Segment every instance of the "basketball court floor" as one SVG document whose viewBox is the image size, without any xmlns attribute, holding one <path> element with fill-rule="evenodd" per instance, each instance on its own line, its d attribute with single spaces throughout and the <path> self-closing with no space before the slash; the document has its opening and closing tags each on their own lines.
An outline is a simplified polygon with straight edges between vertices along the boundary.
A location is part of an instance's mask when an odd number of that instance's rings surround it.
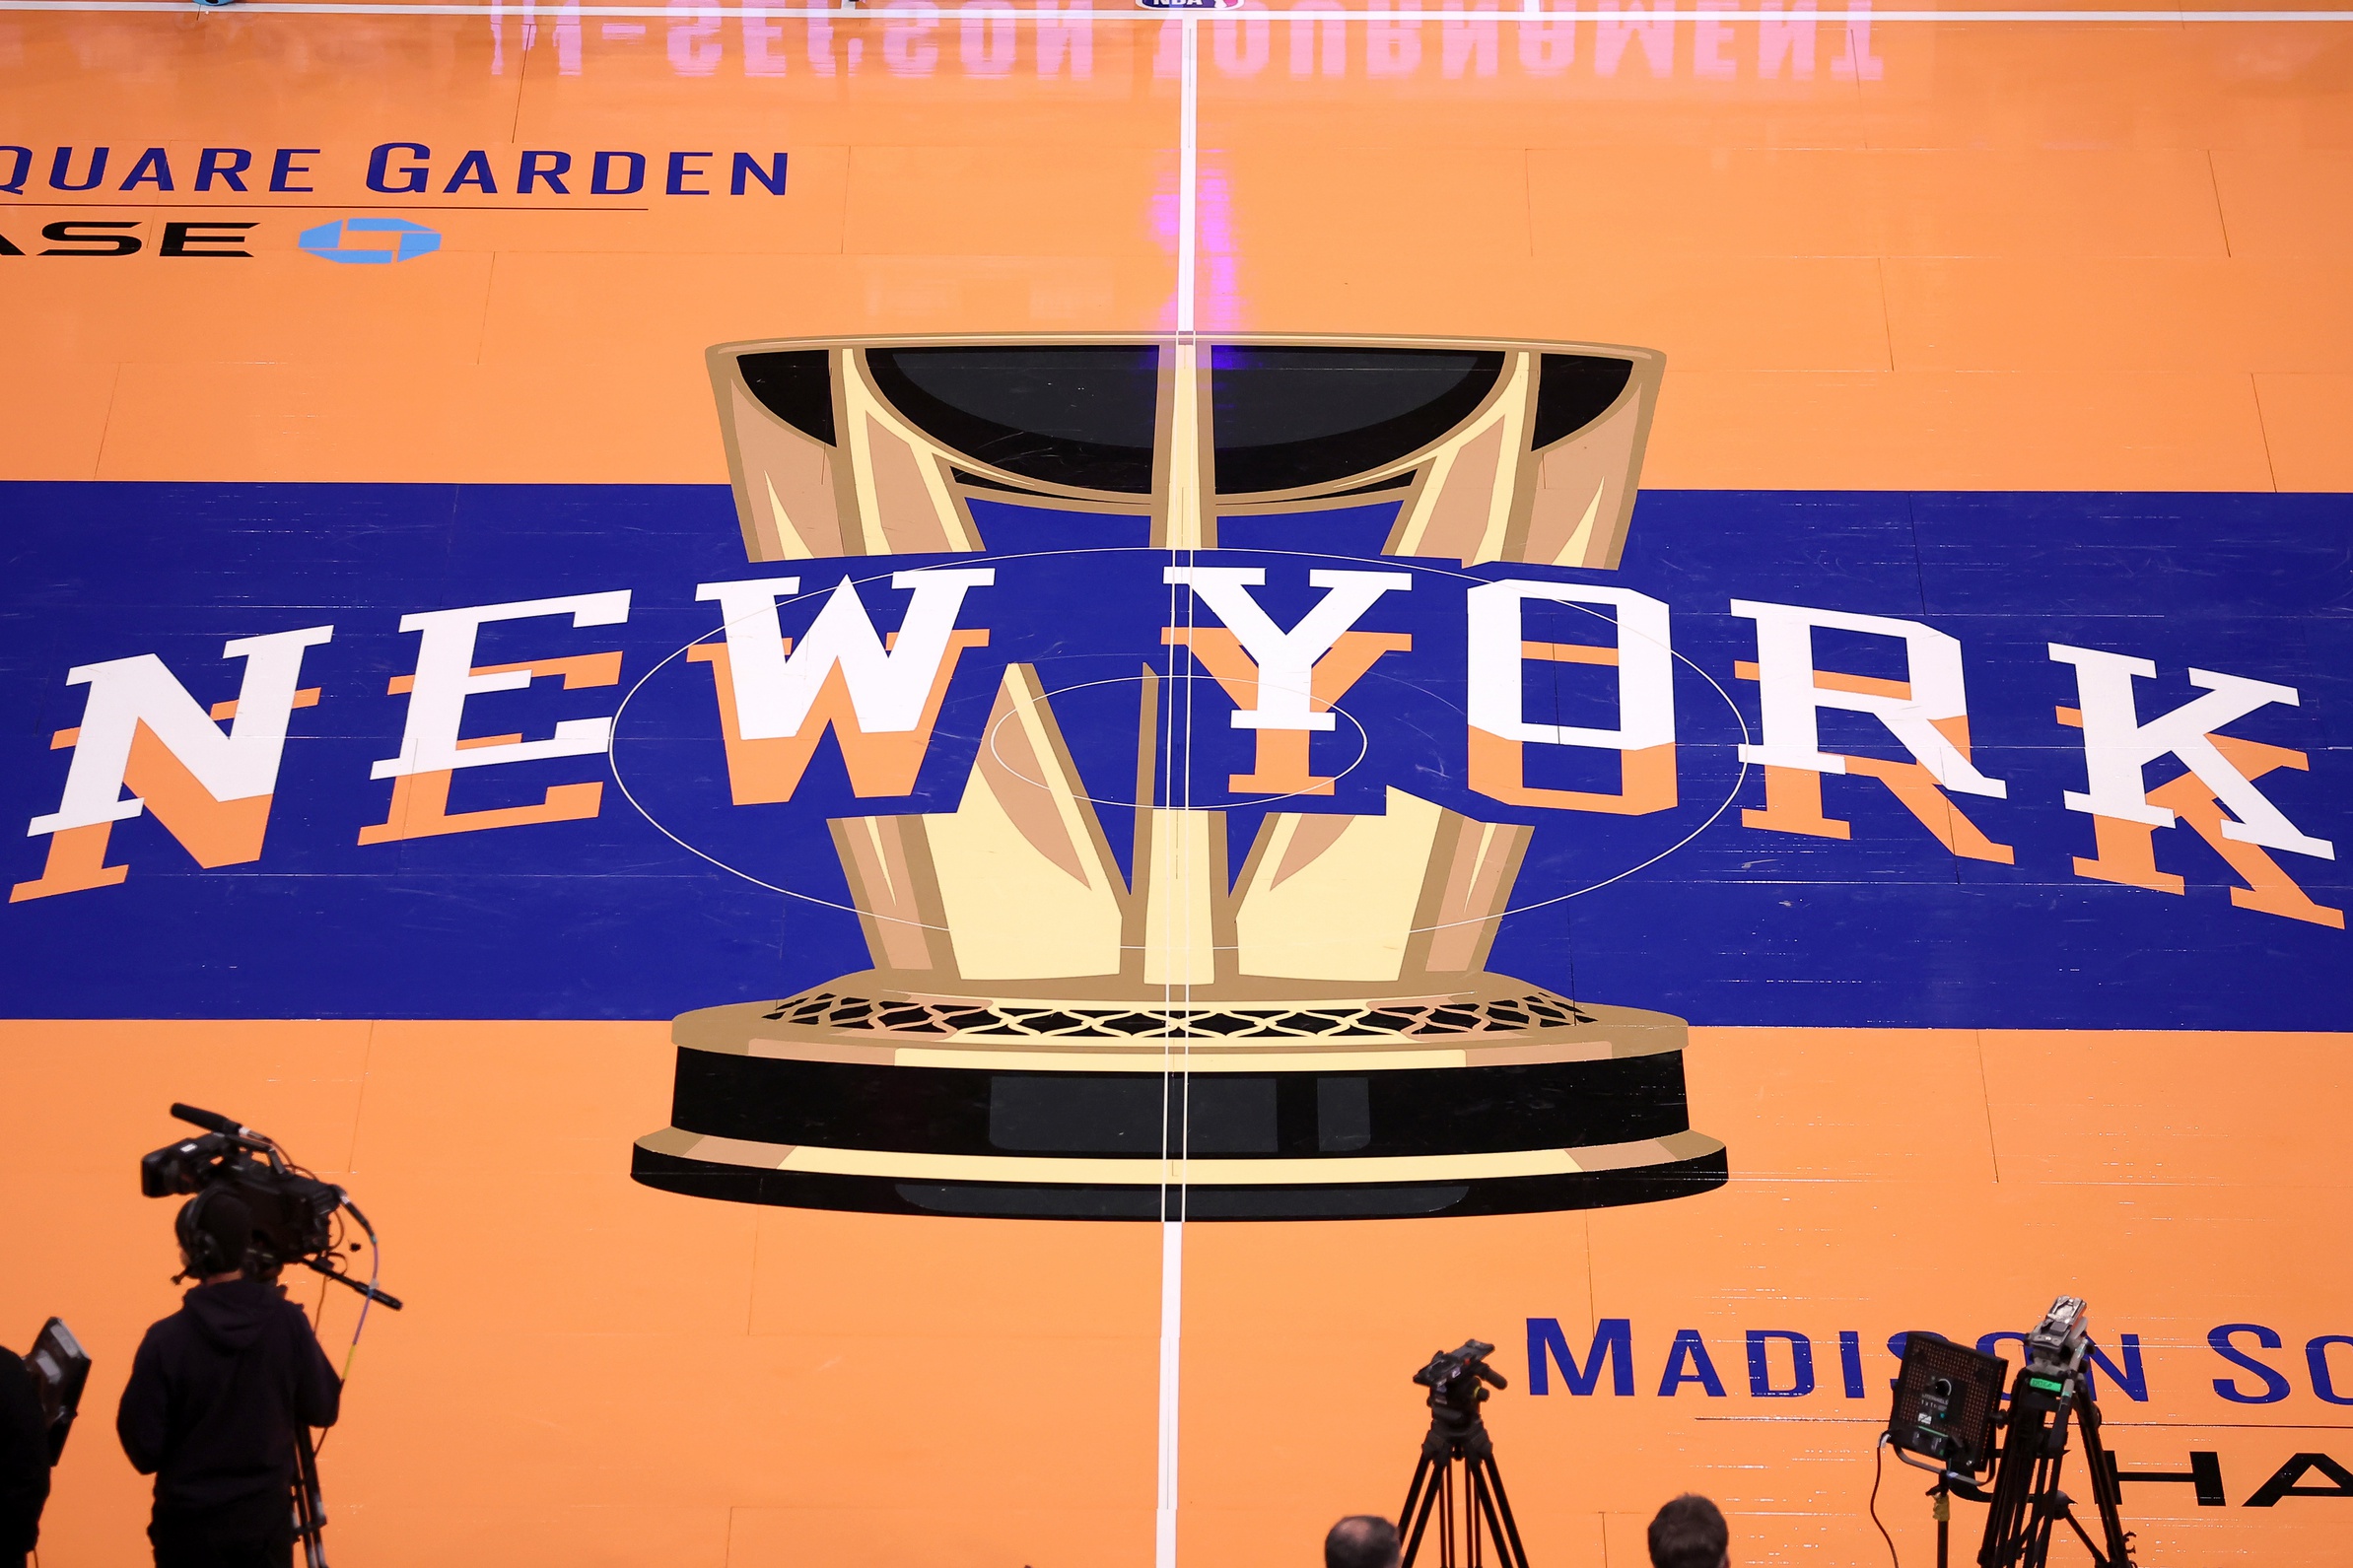
<svg viewBox="0 0 2353 1568">
<path fill-rule="evenodd" d="M 1312 1563 L 1334 1518 L 1398 1509 L 1427 1419 L 1410 1373 L 1472 1335 L 1510 1381 L 1486 1411 L 1537 1568 L 1640 1568 L 1649 1513 L 1686 1489 L 1723 1503 L 1743 1565 L 1887 1561 L 1869 1512 L 1900 1335 L 1934 1330 L 2009 1358 L 2055 1295 L 2090 1300 L 2097 1389 L 2142 1568 L 2320 1568 L 2353 1560 L 2353 1358 L 2345 840 L 2353 825 L 2353 11 L 1874 10 L 1863 1 L 1372 9 L 1345 0 L 1178 13 L 994 0 L 866 8 L 0 0 L 0 501 L 7 512 L 0 722 L 13 855 L 0 1033 L 0 1343 L 63 1316 L 97 1363 L 43 1527 L 43 1568 L 143 1562 L 146 1492 L 108 1428 L 140 1330 L 175 1305 L 170 1211 L 130 1180 L 183 1100 L 261 1128 L 367 1208 L 400 1312 L 372 1311 L 321 1468 L 337 1564 L 1249 1568 Z M 1239 1108 L 1093 1144 L 1013 1094 L 1061 1074 Z M 1927 1477 L 1882 1455 L 1875 1507 L 1906 1568 L 1934 1560 Z M 1597 1129 L 1527 1152 L 1511 1091 L 1445 1085 L 1566 1062 L 1529 1094 Z M 751 680 L 784 638 L 840 654 L 763 721 Z M 290 1271 L 339 1364 L 360 1298 Z M 1293 1201 L 1297 1166 L 1369 1148 L 1381 1158 Z M 987 1077 L 966 1147 L 944 1086 Z"/>
</svg>

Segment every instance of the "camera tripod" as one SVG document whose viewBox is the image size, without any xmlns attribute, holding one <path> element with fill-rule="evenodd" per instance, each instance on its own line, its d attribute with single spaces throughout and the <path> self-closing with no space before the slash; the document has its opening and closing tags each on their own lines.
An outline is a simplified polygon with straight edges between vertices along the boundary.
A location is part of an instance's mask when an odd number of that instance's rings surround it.
<svg viewBox="0 0 2353 1568">
<path fill-rule="evenodd" d="M 1503 1388 L 1504 1380 L 1482 1359 L 1492 1347 L 1473 1341 L 1451 1355 L 1441 1354 L 1415 1379 L 1429 1386 L 1430 1423 L 1399 1521 L 1401 1531 L 1411 1522 L 1400 1568 L 1413 1568 L 1434 1508 L 1438 1518 L 1439 1568 L 1484 1568 L 1486 1544 L 1491 1541 L 1499 1568 L 1528 1568 L 1528 1561 L 1479 1406 L 1488 1397 L 1482 1381 Z M 1459 1509 L 1456 1465 L 1462 1466 Z"/>
<path fill-rule="evenodd" d="M 1981 1568 L 2044 1568 L 2056 1524 L 2063 1520 L 2083 1542 L 2097 1568 L 2132 1568 L 2130 1538 L 2120 1520 L 2120 1484 L 2099 1435 L 2101 1417 L 2084 1380 L 2076 1379 L 2066 1398 L 2054 1405 L 2032 1397 L 2030 1381 L 2038 1370 L 2032 1366 L 2021 1372 L 2012 1396 L 2001 1459 L 1990 1495 L 1956 1483 L 1951 1490 L 1991 1502 L 1991 1507 L 1977 1560 Z M 2059 1488 L 2070 1415 L 2080 1428 L 2104 1540 L 2096 1542 L 2073 1512 L 2074 1500 Z"/>
<path fill-rule="evenodd" d="M 307 1568 L 327 1568 L 322 1533 L 326 1520 L 319 1484 L 315 1449 L 308 1426 L 297 1426 L 297 1470 L 292 1489 L 292 1506 L 297 1537 L 302 1546 Z"/>
</svg>

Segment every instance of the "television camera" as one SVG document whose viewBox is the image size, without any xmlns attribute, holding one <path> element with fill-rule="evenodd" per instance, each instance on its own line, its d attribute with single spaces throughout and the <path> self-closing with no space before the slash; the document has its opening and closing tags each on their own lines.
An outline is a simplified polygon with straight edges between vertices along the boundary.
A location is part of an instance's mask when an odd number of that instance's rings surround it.
<svg viewBox="0 0 2353 1568">
<path fill-rule="evenodd" d="M 146 1154 L 141 1161 L 141 1192 L 148 1197 L 189 1195 L 177 1216 L 176 1231 L 197 1274 L 234 1269 L 272 1282 L 286 1265 L 298 1264 L 361 1294 L 365 1300 L 351 1340 L 354 1350 L 370 1307 L 379 1302 L 397 1312 L 404 1304 L 375 1283 L 381 1252 L 374 1228 L 346 1192 L 289 1161 L 273 1139 L 223 1115 L 174 1102 L 170 1115 L 206 1131 Z M 326 1519 L 318 1475 L 315 1445 L 306 1427 L 297 1431 L 297 1466 L 292 1499 L 295 1526 L 309 1568 L 327 1568 L 322 1534 Z M 207 1205 L 232 1193 L 251 1214 L 251 1230 L 242 1257 L 213 1257 L 201 1221 Z M 352 1276 L 343 1265 L 362 1245 L 339 1240 L 338 1215 L 347 1212 L 368 1238 L 372 1272 L 365 1281 Z"/>
<path fill-rule="evenodd" d="M 2026 1340 L 2026 1361 L 2011 1388 L 2006 1411 L 2000 1405 L 2007 1361 L 1925 1333 L 1907 1338 L 1884 1444 L 1896 1448 L 1900 1461 L 1938 1474 L 1934 1497 L 1939 1568 L 1948 1565 L 1950 1495 L 1991 1505 L 1976 1559 L 1980 1568 L 2045 1568 L 2055 1528 L 2062 1520 L 2082 1541 L 2096 1568 L 2132 1568 L 2131 1535 L 2120 1523 L 2120 1485 L 2100 1437 L 2101 1418 L 2088 1384 L 2088 1308 L 2081 1298 L 2061 1296 Z M 2073 1512 L 2075 1501 L 2059 1485 L 2071 1425 L 2081 1432 L 2101 1533 L 2097 1541 Z"/>
<path fill-rule="evenodd" d="M 193 1194 L 194 1202 L 182 1208 L 181 1231 L 184 1246 L 200 1205 L 214 1193 L 234 1193 L 252 1213 L 254 1235 L 241 1266 L 257 1277 L 272 1279 L 288 1264 L 300 1264 L 395 1311 L 404 1305 L 370 1280 L 358 1280 L 339 1266 L 345 1252 L 335 1234 L 335 1216 L 346 1210 L 374 1245 L 376 1232 L 346 1192 L 290 1163 L 273 1139 L 219 1114 L 175 1102 L 170 1109 L 174 1118 L 206 1129 L 205 1133 L 150 1152 L 141 1161 L 141 1192 L 148 1197 Z"/>
</svg>

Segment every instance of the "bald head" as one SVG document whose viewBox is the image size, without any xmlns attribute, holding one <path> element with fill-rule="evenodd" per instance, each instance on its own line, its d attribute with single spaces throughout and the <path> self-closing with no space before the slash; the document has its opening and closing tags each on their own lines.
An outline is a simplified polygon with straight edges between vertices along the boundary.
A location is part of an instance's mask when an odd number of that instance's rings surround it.
<svg viewBox="0 0 2353 1568">
<path fill-rule="evenodd" d="M 1352 1516 L 1340 1520 L 1328 1533 L 1325 1543 L 1325 1568 L 1397 1568 L 1400 1558 L 1400 1542 L 1397 1530 L 1386 1520 L 1373 1516 Z"/>
</svg>

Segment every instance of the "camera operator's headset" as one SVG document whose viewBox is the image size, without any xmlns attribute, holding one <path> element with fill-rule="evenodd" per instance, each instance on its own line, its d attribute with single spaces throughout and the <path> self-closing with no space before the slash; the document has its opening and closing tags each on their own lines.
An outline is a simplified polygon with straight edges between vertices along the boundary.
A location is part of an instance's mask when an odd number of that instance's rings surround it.
<svg viewBox="0 0 2353 1568">
<path fill-rule="evenodd" d="M 237 1196 L 230 1189 L 209 1185 L 182 1205 L 173 1223 L 179 1246 L 192 1263 L 189 1272 L 201 1280 L 231 1270 L 244 1271 L 250 1264 L 252 1251 L 250 1236 L 235 1257 L 227 1256 L 226 1244 L 203 1225 L 204 1217 L 220 1198 Z"/>
</svg>

